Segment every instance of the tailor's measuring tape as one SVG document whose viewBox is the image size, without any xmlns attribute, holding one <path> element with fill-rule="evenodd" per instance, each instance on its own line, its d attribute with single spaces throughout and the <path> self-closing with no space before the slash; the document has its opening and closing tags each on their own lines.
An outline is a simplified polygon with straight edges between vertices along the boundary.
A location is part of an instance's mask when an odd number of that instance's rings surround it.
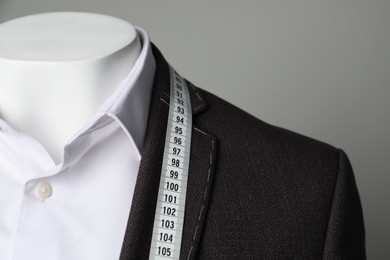
<svg viewBox="0 0 390 260">
<path fill-rule="evenodd" d="M 189 94 L 187 85 L 185 81 L 173 68 L 170 67 L 170 104 L 166 138 L 164 152 L 164 156 L 154 223 L 153 233 L 149 259 L 153 260 L 162 259 L 179 259 L 183 229 L 185 204 L 190 154 L 190 150 L 192 126 L 192 113 Z"/>
</svg>

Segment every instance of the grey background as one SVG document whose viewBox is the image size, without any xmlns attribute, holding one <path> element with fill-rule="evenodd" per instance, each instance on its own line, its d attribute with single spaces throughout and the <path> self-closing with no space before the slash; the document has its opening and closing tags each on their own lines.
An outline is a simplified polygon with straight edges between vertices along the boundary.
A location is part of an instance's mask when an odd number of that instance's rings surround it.
<svg viewBox="0 0 390 260">
<path fill-rule="evenodd" d="M 225 0 L 211 1 L 123 1 L 81 0 L 77 1 L 39 0 L 30 1 L 12 0 L 0 0 L 0 22 L 30 14 L 53 11 L 81 11 L 101 13 L 122 18 L 147 30 L 152 40 L 176 69 L 195 84 L 221 97 L 263 120 L 323 141 L 344 149 L 352 162 L 363 205 L 366 226 L 368 259 L 389 259 L 388 248 L 390 244 L 390 195 L 387 187 L 390 183 L 389 171 L 390 153 L 390 50 L 390 1 L 360 0 L 346 1 L 336 0 L 318 1 L 312 0 L 229 1 Z"/>
</svg>

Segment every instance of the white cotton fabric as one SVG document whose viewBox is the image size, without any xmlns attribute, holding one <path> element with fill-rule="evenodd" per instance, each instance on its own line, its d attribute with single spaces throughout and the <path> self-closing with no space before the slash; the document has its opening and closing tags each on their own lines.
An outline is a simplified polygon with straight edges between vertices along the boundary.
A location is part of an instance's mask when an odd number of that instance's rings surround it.
<svg viewBox="0 0 390 260">
<path fill-rule="evenodd" d="M 142 28 L 136 27 L 142 46 L 141 52 L 134 66 L 126 78 L 111 96 L 89 121 L 74 135 L 64 147 L 63 161 L 57 165 L 45 149 L 38 141 L 24 133 L 12 129 L 5 121 L 0 119 L 0 260 L 96 260 L 119 259 L 121 249 L 129 215 L 136 181 L 139 168 L 149 109 L 150 98 L 155 70 L 155 63 L 147 33 Z M 52 187 L 52 195 L 43 200 L 36 196 L 34 189 L 43 180 Z"/>
</svg>

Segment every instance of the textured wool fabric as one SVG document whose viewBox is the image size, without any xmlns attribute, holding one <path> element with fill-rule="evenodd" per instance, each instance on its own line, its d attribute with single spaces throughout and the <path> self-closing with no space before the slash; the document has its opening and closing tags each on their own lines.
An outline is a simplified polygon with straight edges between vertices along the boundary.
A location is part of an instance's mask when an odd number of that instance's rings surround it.
<svg viewBox="0 0 390 260">
<path fill-rule="evenodd" d="M 342 150 L 316 140 L 264 122 L 206 91 L 188 82 L 193 112 L 193 131 L 183 238 L 180 259 L 365 259 L 365 236 L 362 209 L 351 165 L 347 156 Z M 152 45 L 157 66 L 145 142 L 129 220 L 120 260 L 148 259 L 163 155 L 169 107 L 169 92 L 170 82 L 168 65 L 158 49 Z"/>
</svg>

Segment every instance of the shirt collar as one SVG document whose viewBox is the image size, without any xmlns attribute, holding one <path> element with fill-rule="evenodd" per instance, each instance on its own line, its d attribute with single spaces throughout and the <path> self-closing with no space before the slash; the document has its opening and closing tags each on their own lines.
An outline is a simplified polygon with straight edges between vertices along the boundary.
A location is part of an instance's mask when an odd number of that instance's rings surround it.
<svg viewBox="0 0 390 260">
<path fill-rule="evenodd" d="M 73 152 L 69 153 L 65 150 L 74 150 L 75 146 L 81 148 L 79 144 L 86 143 L 79 138 L 83 139 L 90 133 L 109 124 L 114 120 L 118 122 L 121 127 L 129 138 L 135 145 L 140 156 L 142 152 L 143 143 L 145 135 L 148 117 L 150 101 L 153 86 L 156 63 L 152 52 L 150 40 L 146 31 L 139 27 L 135 26 L 136 30 L 141 42 L 141 51 L 134 65 L 125 78 L 111 95 L 91 118 L 70 138 L 64 148 L 64 160 L 60 167 L 65 167 L 72 163 L 88 149 L 85 145 L 80 145 L 84 148 L 78 149 L 78 153 Z M 0 119 L 0 131 L 5 132 L 15 132 L 6 122 Z M 68 157 L 70 153 L 73 158 Z"/>
<path fill-rule="evenodd" d="M 125 132 L 134 142 L 140 154 L 142 150 L 144 138 L 146 130 L 151 95 L 153 86 L 156 63 L 152 51 L 149 37 L 146 31 L 139 27 L 135 26 L 136 30 L 141 42 L 142 48 L 138 58 L 130 72 L 115 91 L 99 110 L 96 114 L 101 115 L 107 115 L 118 121 Z"/>
</svg>

